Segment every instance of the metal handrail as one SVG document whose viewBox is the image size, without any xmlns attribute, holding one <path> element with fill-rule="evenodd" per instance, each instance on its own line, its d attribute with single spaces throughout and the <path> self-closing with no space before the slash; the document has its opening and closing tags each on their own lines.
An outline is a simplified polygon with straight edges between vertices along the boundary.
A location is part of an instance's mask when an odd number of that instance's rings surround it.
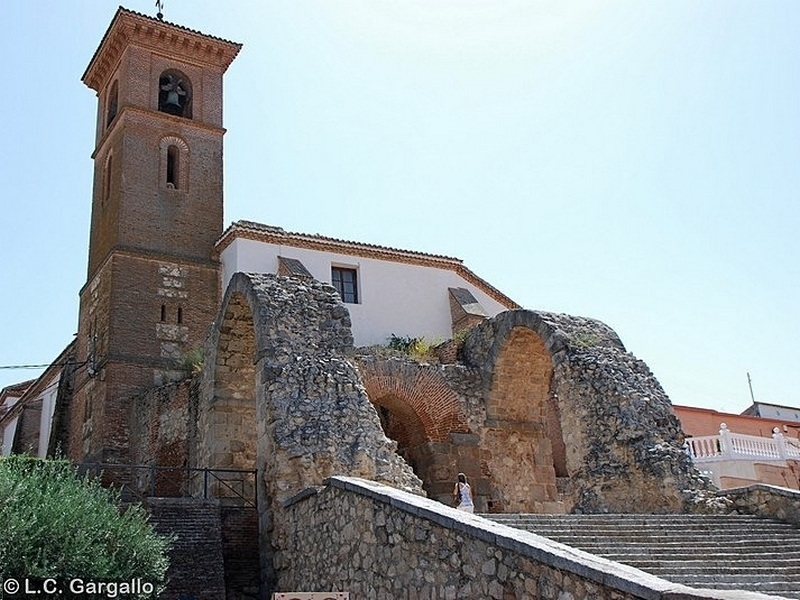
<svg viewBox="0 0 800 600">
<path fill-rule="evenodd" d="M 127 470 L 133 475 L 135 471 L 144 471 L 149 473 L 149 481 L 146 488 L 126 482 L 112 479 L 112 484 L 118 485 L 131 494 L 141 500 L 150 497 L 164 496 L 158 489 L 157 474 L 164 472 L 175 472 L 185 475 L 181 483 L 179 496 L 171 495 L 165 497 L 196 497 L 189 488 L 188 484 L 192 481 L 195 474 L 202 474 L 202 499 L 217 498 L 240 501 L 247 507 L 257 508 L 257 471 L 225 468 L 210 468 L 108 463 L 79 463 L 78 468 L 79 472 L 101 471 L 103 473 Z M 217 489 L 224 489 L 229 491 L 232 495 L 213 495 L 213 484 L 217 484 Z M 246 492 L 247 484 L 252 480 L 252 494 Z M 225 474 L 242 476 L 237 479 L 224 478 Z M 240 489 L 235 488 L 231 483 L 241 483 Z"/>
</svg>

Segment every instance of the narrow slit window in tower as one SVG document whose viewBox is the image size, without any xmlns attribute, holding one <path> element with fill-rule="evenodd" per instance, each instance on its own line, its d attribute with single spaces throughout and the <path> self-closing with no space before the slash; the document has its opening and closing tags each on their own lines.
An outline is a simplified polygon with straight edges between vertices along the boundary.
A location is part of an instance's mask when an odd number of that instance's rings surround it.
<svg viewBox="0 0 800 600">
<path fill-rule="evenodd" d="M 114 119 L 118 110 L 118 82 L 114 81 L 110 90 L 108 98 L 107 109 L 106 128 L 110 125 Z"/>
<path fill-rule="evenodd" d="M 160 318 L 161 322 L 165 322 L 166 320 L 166 307 L 163 303 L 161 306 L 161 311 Z"/>
<path fill-rule="evenodd" d="M 178 307 L 177 312 L 177 323 L 182 325 L 183 321 L 183 314 L 182 307 Z"/>
<path fill-rule="evenodd" d="M 113 160 L 113 154 L 109 154 L 107 159 L 105 168 L 103 176 L 103 186 L 102 203 L 105 204 L 109 200 L 111 191 L 111 180 Z"/>
<path fill-rule="evenodd" d="M 170 145 L 167 150 L 166 181 L 167 187 L 174 189 L 179 189 L 179 166 L 180 156 L 178 148 L 174 145 Z"/>
</svg>

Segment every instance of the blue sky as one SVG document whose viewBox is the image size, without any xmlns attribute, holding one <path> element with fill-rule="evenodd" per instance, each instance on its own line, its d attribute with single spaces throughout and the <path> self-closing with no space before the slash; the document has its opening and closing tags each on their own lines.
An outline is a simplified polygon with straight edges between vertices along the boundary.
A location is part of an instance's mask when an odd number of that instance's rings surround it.
<svg viewBox="0 0 800 600">
<path fill-rule="evenodd" d="M 629 351 L 648 363 L 674 403 L 738 412 L 750 405 L 746 373 L 750 371 L 757 400 L 799 406 L 800 272 L 800 2 L 588 1 L 253 1 L 165 0 L 166 20 L 245 44 L 225 79 L 225 220 L 250 219 L 300 231 L 455 256 L 525 307 L 595 317 L 615 328 Z M 85 284 L 96 98 L 79 80 L 117 8 L 116 1 L 1 2 L 3 76 L 1 161 L 3 282 L 0 293 L 0 366 L 51 362 L 76 332 L 78 290 Z M 0 369 L 0 387 L 37 375 L 37 371 Z M 154 1 L 132 0 L 125 7 L 154 16 Z"/>
</svg>

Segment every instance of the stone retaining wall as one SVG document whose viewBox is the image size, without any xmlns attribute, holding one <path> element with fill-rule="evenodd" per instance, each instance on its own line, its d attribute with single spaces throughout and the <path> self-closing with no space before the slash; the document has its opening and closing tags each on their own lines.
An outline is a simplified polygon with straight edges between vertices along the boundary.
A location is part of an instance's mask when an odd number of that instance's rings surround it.
<svg viewBox="0 0 800 600">
<path fill-rule="evenodd" d="M 721 498 L 730 500 L 734 509 L 740 512 L 780 520 L 800 527 L 800 491 L 786 488 L 761 484 L 756 484 L 748 486 L 719 491 L 717 495 Z"/>
<path fill-rule="evenodd" d="M 696 598 L 731 599 L 730 592 L 701 591 L 668 582 L 638 570 L 582 552 L 533 534 L 507 527 L 448 507 L 434 501 L 369 481 L 343 477 L 328 478 L 325 488 L 312 488 L 285 502 L 280 519 L 287 526 L 277 541 L 276 565 L 279 578 L 278 591 L 343 591 L 355 598 L 452 600 L 460 598 L 568 600 L 599 598 L 614 600 L 651 599 L 690 600 Z M 737 600 L 768 598 L 757 593 L 735 592 Z"/>
</svg>

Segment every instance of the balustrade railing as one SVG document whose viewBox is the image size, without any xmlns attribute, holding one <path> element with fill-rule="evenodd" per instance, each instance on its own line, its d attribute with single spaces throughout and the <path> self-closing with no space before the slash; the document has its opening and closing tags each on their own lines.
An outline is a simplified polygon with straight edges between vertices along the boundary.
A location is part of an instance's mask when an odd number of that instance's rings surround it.
<svg viewBox="0 0 800 600">
<path fill-rule="evenodd" d="M 800 460 L 800 441 L 786 438 L 779 430 L 775 429 L 771 438 L 729 432 L 725 423 L 721 423 L 720 435 L 690 437 L 686 439 L 685 449 L 695 462 L 703 462 L 717 460 L 750 460 L 754 459 L 775 460 L 785 460 L 789 459 Z"/>
</svg>

